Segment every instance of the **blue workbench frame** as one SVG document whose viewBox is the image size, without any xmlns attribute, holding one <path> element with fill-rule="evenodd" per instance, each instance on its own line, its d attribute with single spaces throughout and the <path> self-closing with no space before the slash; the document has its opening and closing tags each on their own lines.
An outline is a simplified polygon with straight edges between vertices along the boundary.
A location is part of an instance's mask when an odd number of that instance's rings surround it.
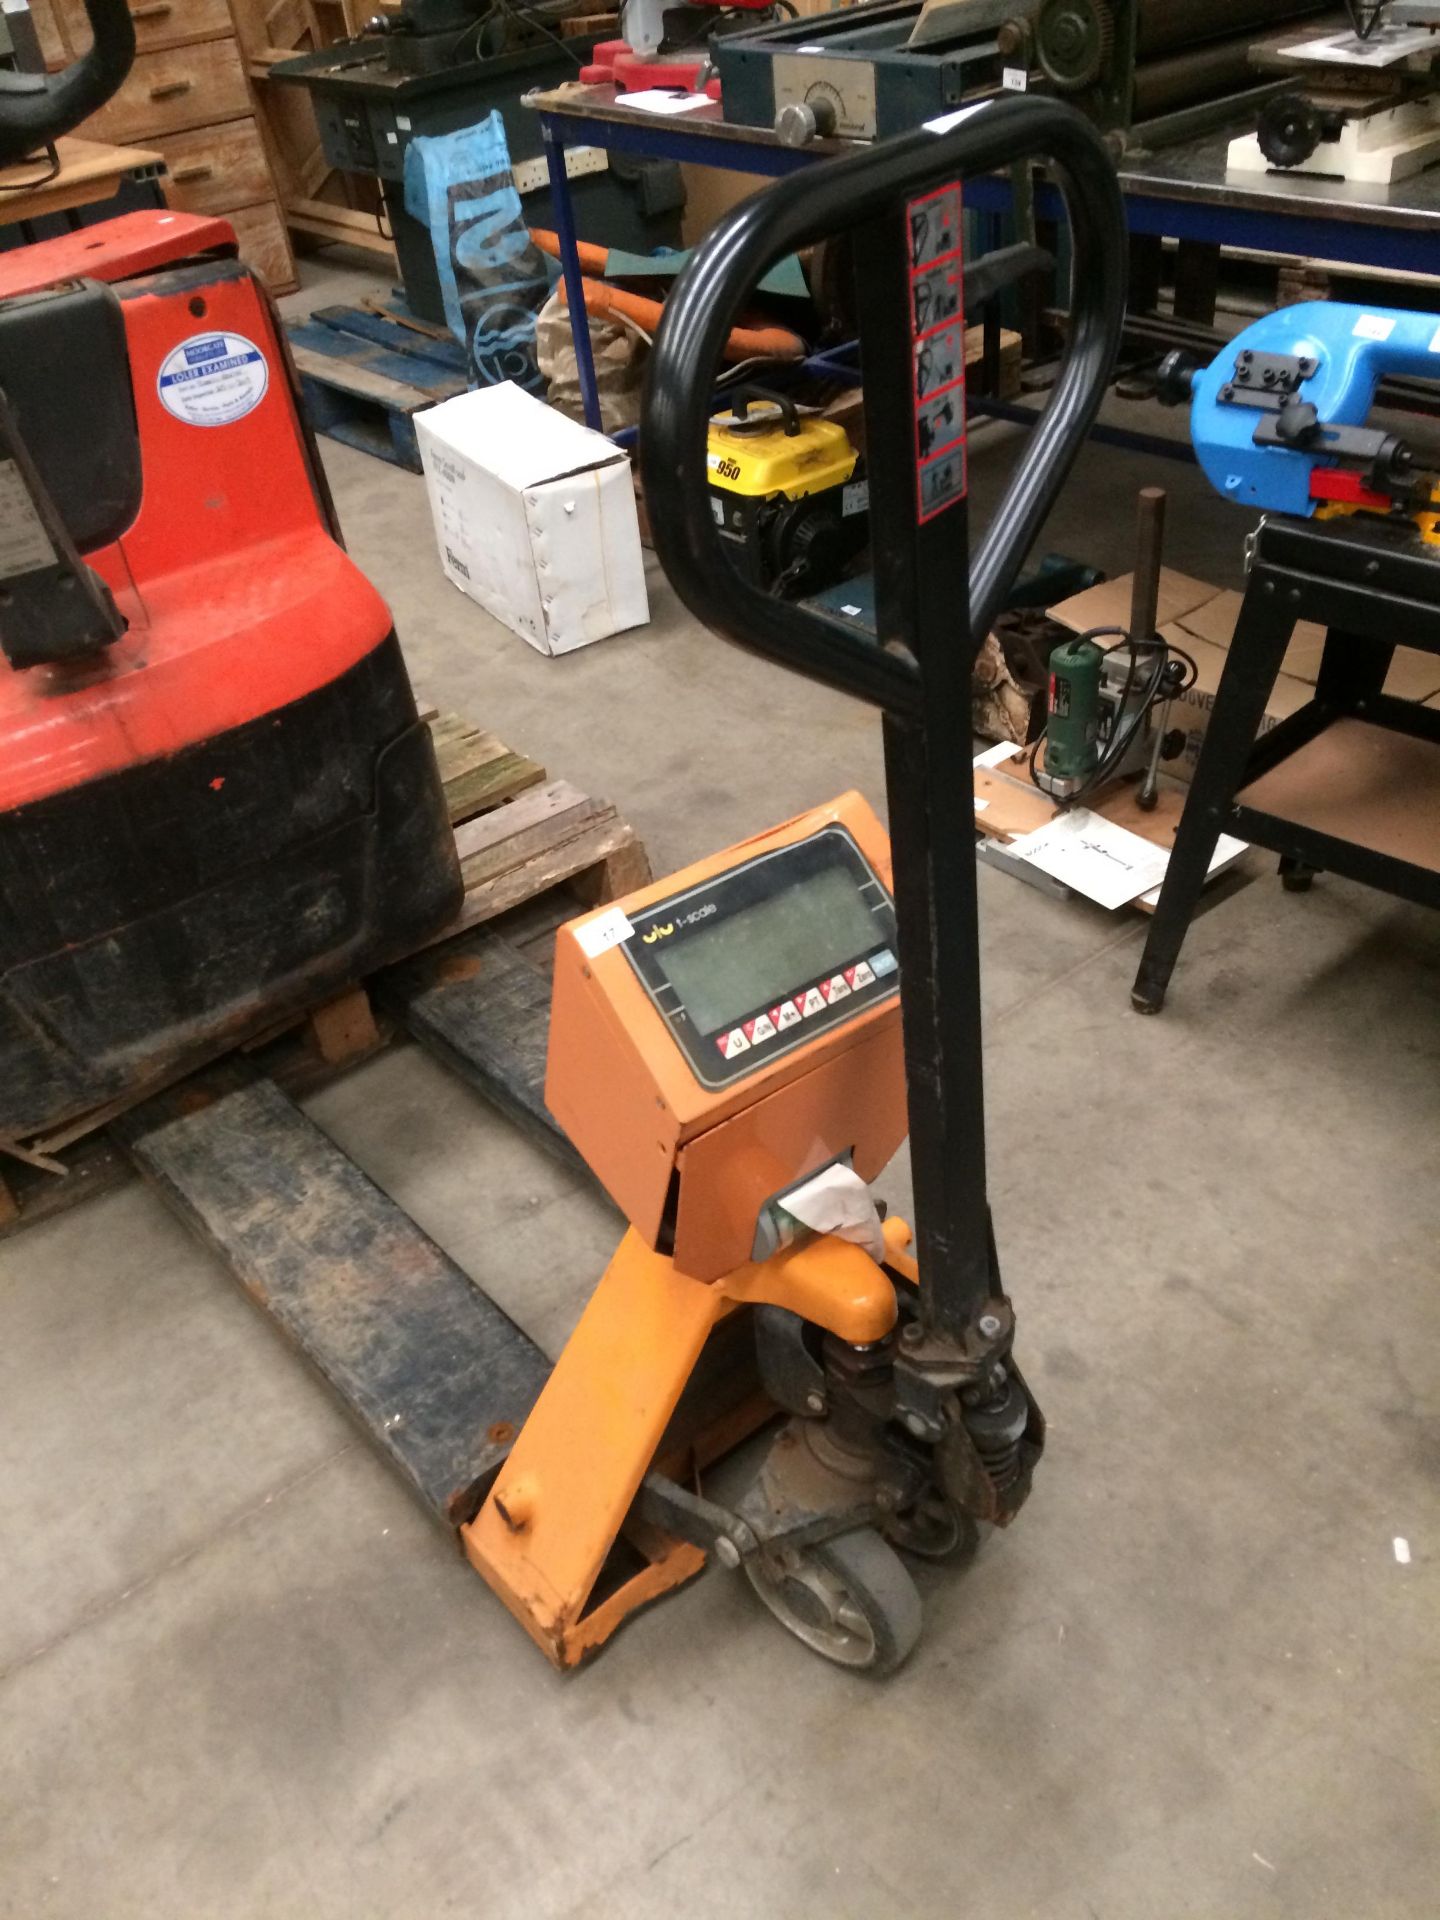
<svg viewBox="0 0 1440 1920">
<path fill-rule="evenodd" d="M 1201 193 L 1180 195 L 1138 189 L 1122 171 L 1121 184 L 1129 232 L 1296 257 L 1318 257 L 1365 269 L 1395 269 L 1440 277 L 1440 244 L 1434 224 L 1409 226 L 1365 218 L 1375 210 L 1357 205 L 1354 219 L 1337 218 L 1331 202 L 1318 203 L 1312 214 L 1302 199 L 1278 199 L 1274 208 L 1230 204 Z M 827 158 L 827 149 L 791 149 L 762 140 L 736 139 L 681 120 L 642 125 L 569 109 L 559 112 L 539 107 L 560 255 L 575 340 L 579 383 L 587 424 L 599 428 L 600 412 L 588 327 L 574 322 L 584 311 L 583 279 L 563 150 L 569 146 L 589 146 L 779 178 Z M 967 208 L 997 215 L 1011 210 L 1009 181 L 996 176 L 966 183 Z M 1044 217 L 1063 219 L 1063 202 L 1054 188 L 1041 185 L 1036 194 L 1037 211 Z"/>
<path fill-rule="evenodd" d="M 741 143 L 694 128 L 682 129 L 674 125 L 641 126 L 570 113 L 556 114 L 541 109 L 540 114 L 555 226 L 577 360 L 577 371 L 586 424 L 598 431 L 602 421 L 588 325 L 584 323 L 585 310 L 583 278 L 564 154 L 566 146 L 588 146 L 778 178 L 813 164 L 817 154 L 773 145 Z"/>
</svg>

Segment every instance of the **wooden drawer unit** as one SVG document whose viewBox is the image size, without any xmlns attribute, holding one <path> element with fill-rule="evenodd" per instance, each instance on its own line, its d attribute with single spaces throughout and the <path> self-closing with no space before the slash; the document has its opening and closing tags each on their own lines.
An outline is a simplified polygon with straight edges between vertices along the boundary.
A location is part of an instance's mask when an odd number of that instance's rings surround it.
<svg viewBox="0 0 1440 1920">
<path fill-rule="evenodd" d="M 197 214 L 218 213 L 273 197 L 274 188 L 260 133 L 253 117 L 161 137 L 156 144 L 165 157 L 168 175 L 163 184 L 168 205 Z"/>
<path fill-rule="evenodd" d="M 119 144 L 144 142 L 168 133 L 247 116 L 252 112 L 245 71 L 235 39 L 228 37 L 185 47 L 155 51 L 137 56 L 131 74 L 114 98 L 85 124 L 87 133 Z"/>
<path fill-rule="evenodd" d="M 136 29 L 137 55 L 128 79 L 109 103 L 86 121 L 79 132 L 95 141 L 159 149 L 166 161 L 165 198 L 169 205 L 191 213 L 226 216 L 234 226 L 242 255 L 276 293 L 297 285 L 293 253 L 280 207 L 265 136 L 257 118 L 230 0 L 127 0 Z M 83 0 L 32 0 L 48 63 L 58 67 L 81 56 L 92 43 Z"/>
<path fill-rule="evenodd" d="M 135 25 L 137 50 L 141 53 L 160 48 L 192 43 L 230 34 L 232 27 L 228 0 L 130 0 L 129 10 Z M 91 37 L 83 0 L 49 0 L 50 9 L 56 16 L 71 49 L 78 54 L 90 45 Z"/>
</svg>

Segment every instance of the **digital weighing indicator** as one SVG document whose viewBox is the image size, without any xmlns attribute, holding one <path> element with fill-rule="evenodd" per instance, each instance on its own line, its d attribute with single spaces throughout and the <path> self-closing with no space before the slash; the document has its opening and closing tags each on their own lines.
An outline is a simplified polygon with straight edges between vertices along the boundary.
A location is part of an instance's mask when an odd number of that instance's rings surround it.
<svg viewBox="0 0 1440 1920">
<path fill-rule="evenodd" d="M 898 991 L 893 902 L 846 828 L 837 826 L 782 850 L 766 854 L 648 908 L 623 950 L 702 1085 L 716 1088 L 757 1069 Z"/>
<path fill-rule="evenodd" d="M 651 1247 L 665 1246 L 682 1270 L 698 1277 L 718 1276 L 749 1258 L 760 1218 L 779 1192 L 838 1160 L 853 1166 L 864 1180 L 877 1176 L 905 1138 L 905 1103 L 896 922 L 887 836 L 864 798 L 853 792 L 749 841 L 732 847 L 559 930 L 545 1099 L 551 1111 L 628 1219 Z"/>
</svg>

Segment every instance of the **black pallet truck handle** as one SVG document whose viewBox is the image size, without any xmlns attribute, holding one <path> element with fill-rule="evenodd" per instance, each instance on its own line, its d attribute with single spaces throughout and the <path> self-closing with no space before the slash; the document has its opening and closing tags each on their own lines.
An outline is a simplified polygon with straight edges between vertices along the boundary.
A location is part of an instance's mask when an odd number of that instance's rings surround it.
<svg viewBox="0 0 1440 1920">
<path fill-rule="evenodd" d="M 0 71 L 0 166 L 13 164 L 62 137 L 105 104 L 124 82 L 133 64 L 136 47 L 135 25 L 126 0 L 84 0 L 94 44 L 82 57 L 56 75 Z"/>
<path fill-rule="evenodd" d="M 1090 121 L 1060 101 L 1019 96 L 987 103 L 947 132 L 916 131 L 839 160 L 822 161 L 743 202 L 704 240 L 667 301 L 648 373 L 641 441 L 641 473 L 657 554 L 682 600 L 709 628 L 792 669 L 900 714 L 916 711 L 922 698 L 917 662 L 902 649 L 878 644 L 852 626 L 769 596 L 742 578 L 722 548 L 711 513 L 705 452 L 713 384 L 728 333 L 762 275 L 788 254 L 889 212 L 918 191 L 1032 158 L 1050 162 L 1071 221 L 1074 293 L 1066 358 L 1048 405 L 1027 446 L 970 571 L 970 632 L 956 641 L 974 657 L 1048 514 L 1098 413 L 1120 342 L 1127 280 L 1126 227 L 1112 160 Z M 874 394 L 871 405 L 890 404 L 889 396 Z"/>
</svg>

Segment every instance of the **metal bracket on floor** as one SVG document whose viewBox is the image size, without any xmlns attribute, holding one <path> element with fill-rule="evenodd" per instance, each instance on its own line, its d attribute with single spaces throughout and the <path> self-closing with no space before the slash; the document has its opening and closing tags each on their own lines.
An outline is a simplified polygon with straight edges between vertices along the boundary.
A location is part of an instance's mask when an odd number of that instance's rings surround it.
<svg viewBox="0 0 1440 1920">
<path fill-rule="evenodd" d="M 1048 897 L 1064 902 L 1075 898 L 1073 890 L 1060 881 L 1042 871 L 1030 862 L 1019 859 L 1007 851 L 998 841 L 983 835 L 976 835 L 976 856 L 978 860 L 1025 883 Z"/>
</svg>

